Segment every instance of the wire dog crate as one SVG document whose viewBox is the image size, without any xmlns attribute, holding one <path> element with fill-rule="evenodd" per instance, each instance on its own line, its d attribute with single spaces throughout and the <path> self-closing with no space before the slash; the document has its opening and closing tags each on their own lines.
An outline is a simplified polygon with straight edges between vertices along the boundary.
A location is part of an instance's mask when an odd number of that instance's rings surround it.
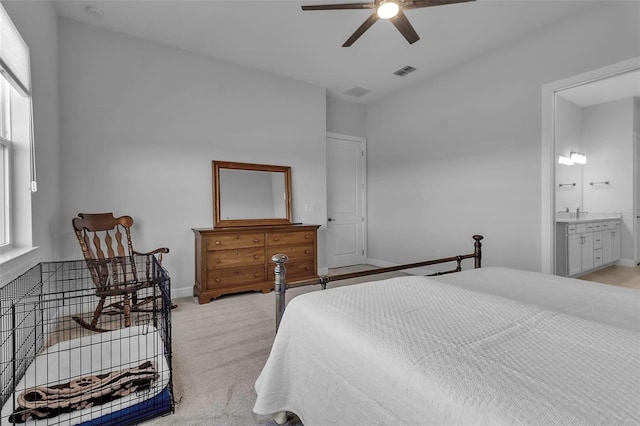
<svg viewBox="0 0 640 426">
<path fill-rule="evenodd" d="M 150 418 L 172 413 L 174 408 L 171 359 L 171 314 L 170 277 L 154 256 L 131 256 L 125 260 L 139 271 L 147 271 L 147 284 L 137 291 L 137 296 L 149 300 L 145 308 L 129 312 L 126 327 L 121 303 L 112 296 L 100 317 L 100 333 L 81 326 L 84 320 L 91 321 L 99 300 L 96 295 L 95 272 L 84 260 L 40 263 L 0 289 L 0 383 L 0 425 L 26 424 L 41 425 L 123 425 L 134 424 Z"/>
</svg>

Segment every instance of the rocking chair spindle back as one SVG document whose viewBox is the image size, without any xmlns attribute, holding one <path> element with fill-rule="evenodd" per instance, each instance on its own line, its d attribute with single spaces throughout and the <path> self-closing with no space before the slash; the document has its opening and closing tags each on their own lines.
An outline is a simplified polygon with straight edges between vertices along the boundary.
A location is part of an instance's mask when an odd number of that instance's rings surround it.
<svg viewBox="0 0 640 426">
<path fill-rule="evenodd" d="M 75 321 L 85 328 L 96 331 L 107 331 L 97 325 L 102 314 L 113 314 L 113 311 L 103 311 L 104 308 L 115 308 L 117 313 L 122 313 L 124 317 L 124 326 L 128 328 L 131 324 L 131 311 L 142 311 L 142 305 L 150 300 L 138 301 L 137 292 L 143 288 L 151 286 L 150 256 L 157 255 L 161 263 L 163 253 L 168 253 L 169 249 L 164 247 L 156 249 L 150 252 L 137 252 L 133 248 L 130 228 L 133 224 L 133 219 L 129 216 L 114 217 L 112 213 L 103 213 L 93 214 L 79 213 L 77 217 L 73 219 L 72 224 L 96 289 L 96 294 L 100 299 L 94 313 L 90 324 L 78 316 L 74 317 Z M 139 273 L 134 256 L 147 256 L 144 276 Z M 122 298 L 115 302 L 105 306 L 108 297 Z"/>
</svg>

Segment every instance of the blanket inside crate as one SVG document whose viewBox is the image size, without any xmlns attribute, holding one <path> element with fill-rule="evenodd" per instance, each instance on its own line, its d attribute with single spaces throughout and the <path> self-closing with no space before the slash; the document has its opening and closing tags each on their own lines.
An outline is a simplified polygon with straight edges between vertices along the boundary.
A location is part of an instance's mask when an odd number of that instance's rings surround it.
<svg viewBox="0 0 640 426">
<path fill-rule="evenodd" d="M 138 367 L 90 376 L 83 376 L 70 382 L 57 385 L 32 387 L 22 392 L 18 397 L 18 409 L 8 418 L 11 423 L 23 423 L 31 418 L 38 419 L 55 417 L 61 413 L 74 411 L 106 403 L 136 391 L 149 388 L 152 382 L 159 377 L 152 362 L 146 361 Z"/>
<path fill-rule="evenodd" d="M 13 397 L 9 399 L 2 409 L 2 424 L 25 423 L 39 425 L 75 424 L 96 419 L 104 415 L 112 416 L 115 412 L 151 399 L 163 391 L 169 381 L 169 368 L 163 353 L 163 342 L 157 330 L 151 326 L 136 326 L 62 342 L 51 346 L 34 360 L 17 386 Z"/>
</svg>

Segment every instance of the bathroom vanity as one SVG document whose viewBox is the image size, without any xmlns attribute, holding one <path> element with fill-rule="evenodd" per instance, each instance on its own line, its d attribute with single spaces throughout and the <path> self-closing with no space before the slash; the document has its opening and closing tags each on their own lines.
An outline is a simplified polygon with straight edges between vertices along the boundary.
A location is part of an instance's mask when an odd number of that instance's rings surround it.
<svg viewBox="0 0 640 426">
<path fill-rule="evenodd" d="M 556 275 L 576 277 L 612 264 L 620 260 L 620 233 L 621 217 L 615 217 L 597 216 L 591 217 L 587 215 L 581 218 L 556 218 Z"/>
</svg>

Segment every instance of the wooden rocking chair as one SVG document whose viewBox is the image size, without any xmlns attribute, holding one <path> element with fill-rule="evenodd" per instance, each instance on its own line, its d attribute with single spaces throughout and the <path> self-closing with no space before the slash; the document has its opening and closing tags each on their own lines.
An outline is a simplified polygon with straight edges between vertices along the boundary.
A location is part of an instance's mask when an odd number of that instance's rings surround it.
<svg viewBox="0 0 640 426">
<path fill-rule="evenodd" d="M 131 311 L 152 311 L 143 307 L 155 298 L 153 296 L 138 300 L 138 291 L 151 286 L 150 265 L 151 261 L 150 256 L 157 255 L 160 262 L 162 261 L 162 254 L 170 252 L 168 248 L 162 247 L 149 252 L 140 252 L 133 250 L 130 229 L 133 224 L 133 219 L 129 216 L 114 217 L 112 213 L 87 214 L 79 213 L 72 223 L 86 262 L 96 289 L 96 294 L 100 299 L 95 310 L 90 324 L 77 315 L 72 318 L 83 327 L 93 331 L 103 332 L 108 330 L 97 326 L 102 314 L 122 314 L 124 318 L 124 326 L 128 328 L 131 324 Z M 144 271 L 139 271 L 141 264 L 136 265 L 136 256 L 146 257 Z M 106 306 L 107 298 L 119 300 Z M 115 308 L 105 312 L 105 308 Z"/>
</svg>

